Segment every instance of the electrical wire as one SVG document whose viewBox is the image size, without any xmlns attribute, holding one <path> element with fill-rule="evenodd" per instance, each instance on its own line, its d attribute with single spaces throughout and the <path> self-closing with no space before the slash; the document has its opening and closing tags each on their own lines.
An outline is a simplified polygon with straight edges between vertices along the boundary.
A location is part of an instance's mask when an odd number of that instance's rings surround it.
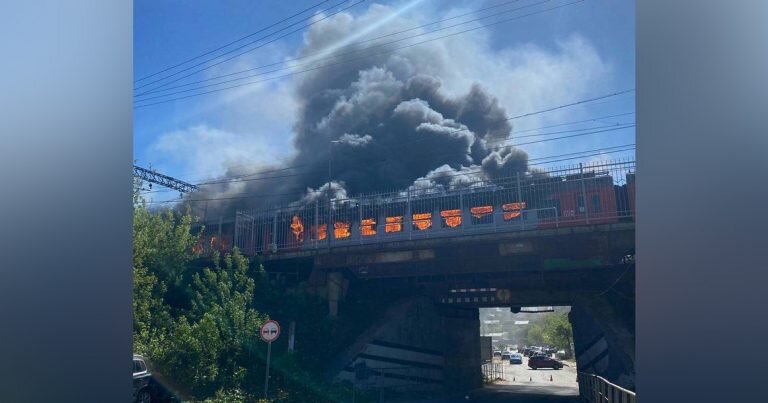
<svg viewBox="0 0 768 403">
<path fill-rule="evenodd" d="M 163 73 L 200 58 L 216 52 L 217 51 L 225 48 L 243 40 L 249 38 L 266 30 L 276 26 L 293 18 L 319 6 L 330 1 L 331 0 L 323 0 L 323 1 L 276 22 L 268 26 L 250 34 L 218 47 L 217 48 L 179 63 L 149 75 L 140 78 L 133 81 L 136 83 Z"/>
<path fill-rule="evenodd" d="M 552 0 L 546 0 L 536 3 L 508 10 L 441 28 L 428 32 L 418 34 L 388 42 L 374 45 L 344 53 L 336 53 L 332 55 L 301 64 L 284 67 L 260 73 L 186 90 L 163 95 L 167 96 L 247 79 L 285 70 L 294 69 L 301 66 L 310 65 L 325 60 L 333 60 L 343 56 L 359 53 L 363 51 L 382 47 L 407 40 L 412 39 L 474 22 L 546 3 Z M 289 63 L 295 61 L 312 58 L 323 51 L 303 56 L 272 63 L 228 74 L 170 87 L 166 87 L 169 83 L 164 84 L 153 89 L 135 95 L 135 97 L 180 88 L 191 85 L 203 83 L 268 67 Z M 403 33 L 469 15 L 517 2 L 521 0 L 514 0 L 502 4 L 482 9 L 415 27 L 348 45 L 345 48 Z M 398 48 L 383 52 L 356 58 L 351 60 L 358 60 L 367 57 L 389 53 L 402 48 Z M 189 75 L 182 77 L 177 81 L 195 74 Z"/>
<path fill-rule="evenodd" d="M 309 27 L 334 16 L 367 0 L 360 0 L 350 5 L 328 15 L 313 21 L 299 28 L 260 44 L 255 47 L 205 67 L 190 74 L 165 83 L 164 85 L 176 82 L 182 79 L 206 70 L 236 58 L 279 40 Z M 216 57 L 202 62 L 181 70 L 168 76 L 151 82 L 134 88 L 134 91 L 162 81 L 179 74 L 200 66 L 228 54 L 244 48 L 258 42 L 295 25 L 303 21 L 303 20 L 287 26 L 275 32 L 224 53 Z M 329 10 L 348 1 L 349 0 L 345 0 L 321 11 L 321 13 Z M 304 20 L 313 19 L 312 15 Z"/>
<path fill-rule="evenodd" d="M 145 104 L 135 105 L 133 109 L 138 109 L 174 101 L 181 100 L 208 94 L 242 87 L 259 83 L 297 75 L 327 67 L 348 63 L 354 60 L 376 56 L 376 54 L 364 56 L 353 60 L 342 61 L 344 62 L 333 63 L 269 78 L 244 83 L 184 96 Z M 546 9 L 503 20 L 458 32 L 419 42 L 403 46 L 383 53 L 390 53 L 402 49 L 469 32 L 510 21 L 515 20 L 549 11 L 583 2 L 584 0 L 578 0 L 573 2 L 564 4 Z M 175 95 L 173 93 L 155 97 L 134 101 L 138 103 L 154 99 Z"/>
</svg>

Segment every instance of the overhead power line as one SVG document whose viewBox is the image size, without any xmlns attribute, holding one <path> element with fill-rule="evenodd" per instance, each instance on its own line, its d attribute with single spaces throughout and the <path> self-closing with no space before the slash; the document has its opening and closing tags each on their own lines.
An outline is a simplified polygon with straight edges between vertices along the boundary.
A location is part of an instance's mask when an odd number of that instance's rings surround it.
<svg viewBox="0 0 768 403">
<path fill-rule="evenodd" d="M 337 59 L 342 56 L 356 54 L 370 49 L 379 48 L 406 40 L 423 36 L 474 22 L 545 3 L 552 0 L 545 0 L 537 3 L 502 11 L 483 17 L 440 28 L 435 30 L 414 35 L 388 42 L 381 43 L 347 52 L 333 54 L 329 56 L 311 60 L 311 62 L 274 69 L 269 71 L 198 87 L 197 89 L 233 82 L 307 65 L 313 64 L 321 61 Z M 134 95 L 137 97 L 212 81 L 277 65 L 282 65 L 301 60 L 312 59 L 325 51 L 324 50 L 308 54 L 302 56 L 271 63 L 252 68 L 175 86 L 168 87 L 169 83 L 163 84 L 153 89 Z M 341 48 L 351 48 L 358 45 L 441 23 L 514 3 L 522 0 L 512 0 L 503 3 L 447 18 L 422 25 L 349 44 Z M 175 81 L 191 76 L 195 73 L 182 77 Z"/>
<path fill-rule="evenodd" d="M 634 88 L 599 96 L 581 100 L 537 111 L 531 112 L 500 120 L 501 121 L 508 121 L 533 116 L 539 114 L 596 101 L 625 94 L 634 91 Z M 291 166 L 285 167 L 278 169 L 263 171 L 258 171 L 251 173 L 225 177 L 216 179 L 211 181 L 202 181 L 197 184 L 202 185 L 217 183 L 236 182 L 231 179 L 245 178 L 245 177 L 261 175 L 265 173 L 269 173 L 283 171 L 309 165 L 310 164 L 299 164 Z M 526 132 L 548 128 L 594 121 L 598 119 L 603 119 L 634 114 L 634 112 L 627 112 L 629 113 L 613 114 L 590 119 L 561 123 L 563 124 L 552 125 L 521 131 Z M 512 141 L 519 137 L 515 137 L 511 139 L 490 140 L 486 142 L 491 144 Z M 545 133 L 534 135 L 519 136 L 520 138 L 544 135 L 549 135 Z M 593 130 L 598 128 L 585 128 L 583 129 L 574 129 L 573 131 Z M 602 128 L 612 127 L 619 128 L 620 124 L 616 124 L 618 125 L 601 127 Z M 553 132 L 548 134 L 558 134 L 570 131 L 562 131 L 560 132 Z M 463 130 L 462 128 L 449 133 L 451 134 Z M 515 146 L 513 143 L 509 145 Z"/>
<path fill-rule="evenodd" d="M 349 63 L 351 61 L 367 58 L 411 47 L 430 42 L 458 35 L 499 24 L 519 19 L 573 5 L 583 2 L 585 0 L 578 0 L 572 2 L 510 18 L 449 34 L 400 47 L 376 54 L 362 56 L 354 59 L 337 62 L 297 71 L 281 75 L 234 85 L 179 97 L 159 101 L 146 104 L 135 105 L 133 109 L 138 109 L 174 101 L 181 100 L 242 87 L 276 79 L 284 78 L 317 70 L 323 68 Z M 134 101 L 137 103 L 145 102 L 149 100 L 162 98 L 174 95 L 177 93 L 166 94 Z M 192 90 L 178 91 L 178 93 L 189 92 Z"/>
<path fill-rule="evenodd" d="M 367 0 L 359 0 L 350 5 L 309 23 L 296 29 L 286 33 L 245 51 L 212 64 L 183 77 L 175 79 L 164 84 L 173 83 L 185 78 L 229 61 L 286 37 L 327 19 Z M 304 20 L 291 24 L 279 30 L 231 50 L 213 58 L 196 64 L 160 79 L 151 82 L 134 88 L 136 90 L 146 87 L 192 69 L 203 65 L 223 56 L 234 52 L 256 43 L 286 29 L 296 25 Z M 321 11 L 323 12 L 327 11 L 337 6 L 347 2 L 348 0 L 343 1 Z M 313 18 L 309 17 L 306 20 Z"/>
<path fill-rule="evenodd" d="M 272 24 L 257 31 L 247 35 L 221 46 L 202 54 L 189 59 L 149 75 L 144 76 L 134 81 L 136 83 L 163 73 L 166 72 L 190 62 L 206 56 L 246 39 L 265 31 L 319 6 L 332 0 L 324 0 L 320 2 Z"/>
</svg>

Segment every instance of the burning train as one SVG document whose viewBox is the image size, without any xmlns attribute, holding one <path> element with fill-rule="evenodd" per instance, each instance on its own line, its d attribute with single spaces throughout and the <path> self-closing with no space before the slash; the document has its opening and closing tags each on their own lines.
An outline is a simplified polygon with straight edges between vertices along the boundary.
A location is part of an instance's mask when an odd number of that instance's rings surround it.
<svg viewBox="0 0 768 403">
<path fill-rule="evenodd" d="M 437 237 L 611 223 L 635 220 L 635 176 L 633 163 L 616 163 L 575 170 L 555 170 L 544 173 L 524 173 L 491 182 L 481 181 L 456 189 L 445 190 L 442 186 L 339 200 L 318 198 L 311 203 L 276 209 L 256 211 L 238 211 L 236 215 L 207 225 L 199 250 L 203 252 L 214 250 L 226 251 L 236 246 L 248 255 L 275 253 L 282 250 L 312 249 L 324 247 Z"/>
</svg>

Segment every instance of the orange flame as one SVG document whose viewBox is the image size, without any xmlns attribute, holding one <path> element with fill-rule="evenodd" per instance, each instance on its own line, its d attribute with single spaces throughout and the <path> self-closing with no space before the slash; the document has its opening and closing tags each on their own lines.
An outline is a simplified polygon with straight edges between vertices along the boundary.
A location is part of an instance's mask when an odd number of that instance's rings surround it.
<svg viewBox="0 0 768 403">
<path fill-rule="evenodd" d="M 420 230 L 426 230 L 432 226 L 432 213 L 416 213 L 412 215 L 413 219 L 413 223 L 416 228 Z"/>
<path fill-rule="evenodd" d="M 361 234 L 364 236 L 371 236 L 376 234 L 376 223 L 375 219 L 370 218 L 372 219 L 363 219 L 361 222 Z"/>
<path fill-rule="evenodd" d="M 335 239 L 341 239 L 349 237 L 351 234 L 349 230 L 350 226 L 350 224 L 349 223 L 341 222 L 335 222 L 334 227 L 334 235 Z"/>
<path fill-rule="evenodd" d="M 390 232 L 401 232 L 402 230 L 403 216 L 394 216 L 390 217 L 385 217 L 385 232 L 389 233 Z"/>
<path fill-rule="evenodd" d="M 321 224 L 317 226 L 317 230 L 316 232 L 314 226 L 310 227 L 310 233 L 312 236 L 316 235 L 318 240 L 322 240 L 326 238 L 327 234 L 326 228 L 327 228 L 326 224 Z"/>
<path fill-rule="evenodd" d="M 302 242 L 304 238 L 304 227 L 300 217 L 296 215 L 292 217 L 291 229 L 295 237 L 298 242 Z"/>
<path fill-rule="evenodd" d="M 523 202 L 516 202 L 512 203 L 502 204 L 502 209 L 505 211 L 503 215 L 504 219 L 508 220 L 519 217 L 521 214 L 520 210 L 525 209 L 527 203 Z"/>
<path fill-rule="evenodd" d="M 441 211 L 440 215 L 444 220 L 446 225 L 453 228 L 461 225 L 462 218 L 460 209 L 455 209 L 451 210 L 445 210 Z"/>
<path fill-rule="evenodd" d="M 493 206 L 479 206 L 477 207 L 472 207 L 470 210 L 472 216 L 479 219 L 493 212 Z"/>
</svg>

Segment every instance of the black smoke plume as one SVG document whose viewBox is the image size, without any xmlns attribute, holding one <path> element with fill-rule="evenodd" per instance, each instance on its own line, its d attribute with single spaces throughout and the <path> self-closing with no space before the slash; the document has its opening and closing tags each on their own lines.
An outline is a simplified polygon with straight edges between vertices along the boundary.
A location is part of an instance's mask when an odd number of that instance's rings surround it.
<svg viewBox="0 0 768 403">
<path fill-rule="evenodd" d="M 294 129 L 295 158 L 287 164 L 297 168 L 275 172 L 284 166 L 266 167 L 265 172 L 230 183 L 203 186 L 203 190 L 190 195 L 191 199 L 221 199 L 207 202 L 206 217 L 231 216 L 236 209 L 270 207 L 295 201 L 308 202 L 330 190 L 337 196 L 440 185 L 450 188 L 480 179 L 489 180 L 527 170 L 527 154 L 501 142 L 511 137 L 512 127 L 504 109 L 488 91 L 475 83 L 464 95 L 450 97 L 443 89 L 435 64 L 444 62 L 428 58 L 429 53 L 394 51 L 303 74 L 295 84 L 295 96 L 299 104 Z M 351 15 L 341 15 L 325 24 L 318 24 L 308 33 L 299 55 L 313 55 L 355 33 Z M 254 173 L 247 168 L 232 167 L 225 176 L 241 176 Z M 347 45 L 341 51 L 346 54 L 356 47 Z M 351 56 L 340 56 L 338 60 L 349 60 Z M 376 54 L 385 49 L 377 48 Z"/>
</svg>

